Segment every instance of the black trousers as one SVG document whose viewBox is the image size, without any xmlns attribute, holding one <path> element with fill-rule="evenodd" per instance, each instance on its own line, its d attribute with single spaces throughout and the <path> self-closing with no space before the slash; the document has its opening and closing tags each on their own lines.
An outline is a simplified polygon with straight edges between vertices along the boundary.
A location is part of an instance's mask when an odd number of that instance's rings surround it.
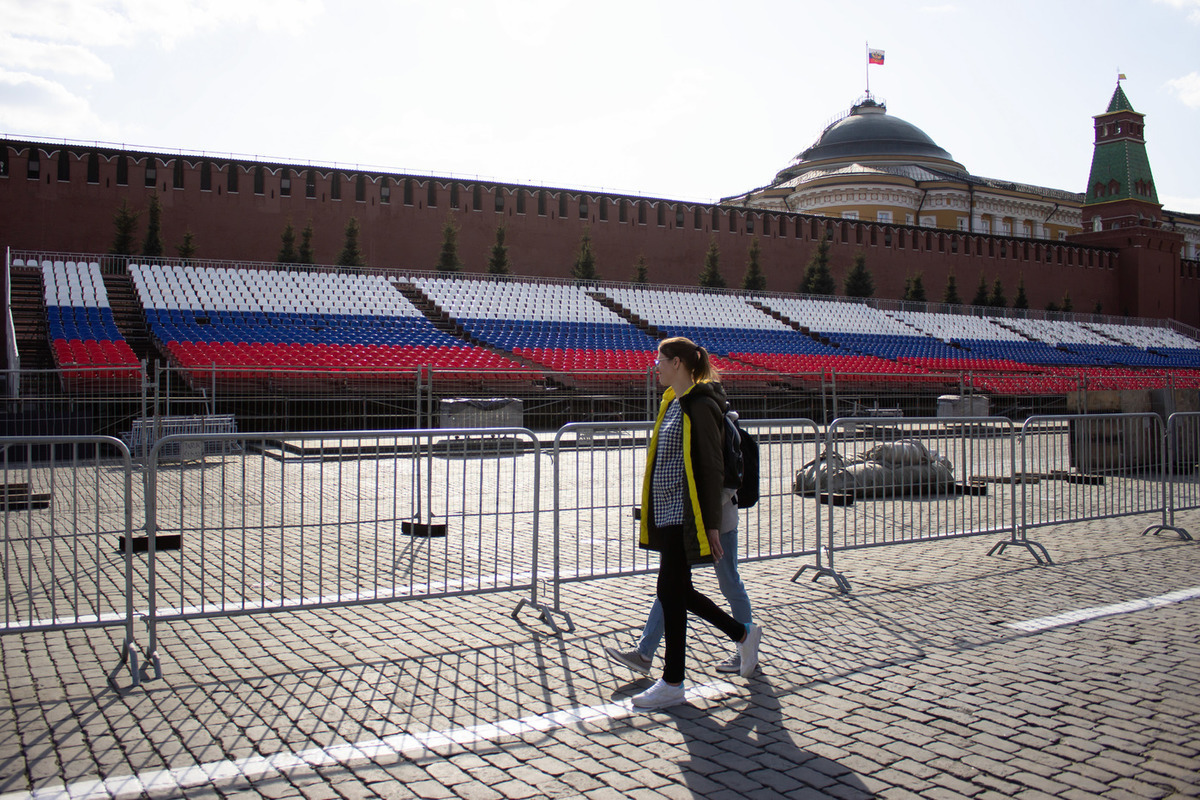
<svg viewBox="0 0 1200 800">
<path fill-rule="evenodd" d="M 690 611 L 719 629 L 734 642 L 740 641 L 745 634 L 745 627 L 713 602 L 694 588 L 683 540 L 686 531 L 681 525 L 662 529 L 664 541 L 657 584 L 657 594 L 664 616 L 665 653 L 663 679 L 671 684 L 683 681 L 685 671 L 687 614 Z"/>
</svg>

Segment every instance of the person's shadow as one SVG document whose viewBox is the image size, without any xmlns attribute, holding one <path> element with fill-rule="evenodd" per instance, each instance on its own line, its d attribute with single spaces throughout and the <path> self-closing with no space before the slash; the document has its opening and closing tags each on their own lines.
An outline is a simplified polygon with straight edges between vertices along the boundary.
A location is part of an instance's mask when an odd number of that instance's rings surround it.
<svg viewBox="0 0 1200 800">
<path fill-rule="evenodd" d="M 688 749 L 689 760 L 679 763 L 682 778 L 695 797 L 706 797 L 720 794 L 758 797 L 777 796 L 792 799 L 832 797 L 851 800 L 875 797 L 851 769 L 826 756 L 806 750 L 795 744 L 789 735 L 781 704 L 770 678 L 759 672 L 748 684 L 751 693 L 714 700 L 703 700 L 662 710 L 671 716 Z M 733 717 L 713 713 L 706 707 L 713 702 L 735 704 L 741 708 Z"/>
</svg>

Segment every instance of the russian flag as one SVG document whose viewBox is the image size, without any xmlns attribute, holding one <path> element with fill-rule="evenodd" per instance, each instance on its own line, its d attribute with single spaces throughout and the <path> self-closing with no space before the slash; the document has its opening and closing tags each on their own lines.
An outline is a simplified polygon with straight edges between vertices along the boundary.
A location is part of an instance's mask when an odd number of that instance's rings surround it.
<svg viewBox="0 0 1200 800">
<path fill-rule="evenodd" d="M 884 51 L 876 49 L 868 49 L 868 63 L 871 64 L 884 65 Z"/>
</svg>

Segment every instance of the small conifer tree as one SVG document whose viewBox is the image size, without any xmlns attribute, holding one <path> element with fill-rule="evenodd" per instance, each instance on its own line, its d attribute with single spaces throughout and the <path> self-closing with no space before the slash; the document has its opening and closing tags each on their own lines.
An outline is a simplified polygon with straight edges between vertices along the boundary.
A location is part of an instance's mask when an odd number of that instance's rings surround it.
<svg viewBox="0 0 1200 800">
<path fill-rule="evenodd" d="M 458 272 L 463 269 L 457 253 L 457 238 L 458 228 L 455 223 L 452 216 L 448 216 L 442 230 L 443 240 L 436 268 L 438 272 Z"/>
<path fill-rule="evenodd" d="M 829 265 L 829 246 L 830 238 L 827 233 L 819 243 L 806 268 L 801 289 L 802 293 L 818 295 L 833 295 L 836 289 Z"/>
<path fill-rule="evenodd" d="M 906 279 L 906 286 L 903 299 L 907 301 L 918 302 L 925 302 L 927 299 L 925 289 L 923 285 L 923 274 L 919 272 L 912 276 Z"/>
<path fill-rule="evenodd" d="M 638 259 L 634 266 L 633 283 L 645 286 L 648 282 L 648 270 L 644 255 L 639 255 Z"/>
<path fill-rule="evenodd" d="M 189 230 L 185 230 L 181 244 L 177 246 L 176 250 L 180 258 L 187 259 L 194 257 L 197 251 L 197 247 L 194 234 Z"/>
<path fill-rule="evenodd" d="M 148 225 L 141 255 L 154 257 L 161 256 L 164 250 L 161 234 L 161 204 L 156 194 L 151 194 L 148 212 Z"/>
<path fill-rule="evenodd" d="M 313 243 L 314 232 L 313 223 L 310 219 L 301 234 L 301 242 L 297 254 L 299 263 L 304 264 L 315 264 L 315 259 Z"/>
<path fill-rule="evenodd" d="M 955 274 L 951 273 L 948 276 L 946 285 L 941 302 L 948 305 L 958 305 L 962 302 L 957 290 Z"/>
<path fill-rule="evenodd" d="M 719 263 L 719 250 L 714 236 L 710 241 L 710 245 L 707 251 L 703 267 L 699 277 L 699 286 L 706 288 L 725 288 L 727 284 L 720 272 Z"/>
<path fill-rule="evenodd" d="M 346 224 L 345 231 L 344 245 L 337 261 L 338 266 L 363 266 L 365 262 L 359 242 L 360 226 L 356 217 L 351 217 Z"/>
<path fill-rule="evenodd" d="M 752 241 L 749 250 L 747 268 L 743 278 L 741 288 L 747 291 L 764 291 L 767 287 L 766 279 L 759 266 L 760 245 L 757 235 Z"/>
<path fill-rule="evenodd" d="M 598 278 L 597 274 L 594 254 L 592 250 L 590 235 L 590 228 L 585 227 L 581 240 L 577 257 L 571 271 L 572 277 L 579 281 L 592 281 Z"/>
<path fill-rule="evenodd" d="M 296 248 L 295 241 L 296 237 L 294 227 L 290 219 L 289 219 L 281 235 L 281 247 L 277 256 L 277 263 L 297 263 L 299 258 Z"/>
<path fill-rule="evenodd" d="M 510 270 L 508 258 L 508 249 L 505 243 L 506 233 L 506 227 L 502 224 L 496 228 L 495 241 L 492 247 L 488 265 L 488 274 L 505 275 L 510 274 Z"/>
<path fill-rule="evenodd" d="M 1064 312 L 1069 312 L 1073 311 L 1073 304 L 1068 290 L 1064 295 L 1060 304 L 1060 310 Z"/>
<path fill-rule="evenodd" d="M 875 287 L 872 275 L 866 266 L 865 253 L 860 250 L 855 255 L 852 265 L 845 278 L 843 285 L 843 294 L 848 297 L 859 298 L 869 298 L 874 295 Z"/>
<path fill-rule="evenodd" d="M 1022 275 L 1019 281 L 1017 294 L 1012 307 L 1015 309 L 1029 309 L 1029 304 Z"/>
<path fill-rule="evenodd" d="M 981 272 L 979 285 L 972 301 L 973 306 L 985 307 L 989 305 L 989 294 L 986 279 Z"/>
<path fill-rule="evenodd" d="M 1001 278 L 997 276 L 988 299 L 987 305 L 994 308 L 1007 308 L 1007 299 L 1003 287 Z"/>
<path fill-rule="evenodd" d="M 116 255 L 134 255 L 134 242 L 139 213 L 129 207 L 128 202 L 124 200 L 114 216 L 115 237 L 108 253 Z"/>
</svg>

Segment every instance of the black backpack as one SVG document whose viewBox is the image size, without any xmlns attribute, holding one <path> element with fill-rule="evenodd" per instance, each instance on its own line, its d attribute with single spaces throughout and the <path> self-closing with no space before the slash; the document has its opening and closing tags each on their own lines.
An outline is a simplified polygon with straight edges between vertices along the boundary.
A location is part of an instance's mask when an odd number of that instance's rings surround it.
<svg viewBox="0 0 1200 800">
<path fill-rule="evenodd" d="M 724 455 L 725 487 L 736 490 L 735 500 L 739 510 L 753 507 L 759 499 L 759 453 L 757 441 L 747 432 L 741 429 L 737 422 L 736 414 L 728 406 L 723 417 L 725 426 Z"/>
</svg>

